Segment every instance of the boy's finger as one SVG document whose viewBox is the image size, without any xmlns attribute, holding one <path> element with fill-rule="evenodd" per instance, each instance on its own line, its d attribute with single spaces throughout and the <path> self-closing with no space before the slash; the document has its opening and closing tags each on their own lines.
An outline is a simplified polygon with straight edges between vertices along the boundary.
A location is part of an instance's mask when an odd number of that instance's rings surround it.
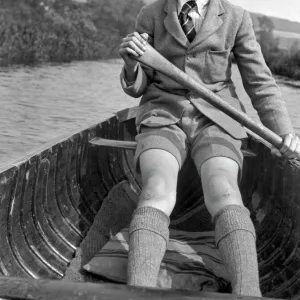
<svg viewBox="0 0 300 300">
<path fill-rule="evenodd" d="M 136 53 L 139 55 L 143 55 L 144 53 L 144 51 L 137 46 L 133 41 L 129 41 L 121 44 L 121 48 L 127 49 L 130 48 Z"/>
<path fill-rule="evenodd" d="M 296 156 L 295 152 L 297 145 L 297 141 L 296 137 L 293 137 L 291 140 L 291 142 L 288 149 L 287 150 L 287 151 L 283 154 L 287 157 L 292 159 L 293 158 Z"/>
<path fill-rule="evenodd" d="M 134 31 L 133 36 L 139 40 L 141 44 L 142 43 L 144 45 L 145 45 L 145 41 L 143 37 L 143 34 L 140 35 L 139 33 L 135 32 Z"/>
<path fill-rule="evenodd" d="M 138 57 L 139 57 L 139 54 L 134 51 L 134 50 L 129 47 L 123 47 L 119 52 L 121 56 L 124 55 L 132 55 Z"/>
<path fill-rule="evenodd" d="M 287 134 L 289 135 L 284 136 L 283 140 L 283 144 L 281 148 L 280 147 L 280 152 L 283 153 L 284 153 L 289 149 L 292 139 L 292 134 Z"/>
<path fill-rule="evenodd" d="M 146 49 L 144 43 L 141 42 L 139 38 L 138 40 L 135 36 L 131 38 L 133 39 L 132 40 L 141 50 L 145 51 Z"/>
<path fill-rule="evenodd" d="M 124 38 L 123 40 L 122 38 L 122 42 L 123 44 L 126 43 L 133 42 L 140 48 L 144 51 L 146 50 L 145 46 L 146 42 L 140 37 L 138 37 L 134 35 L 132 35 L 132 36 Z"/>
<path fill-rule="evenodd" d="M 144 40 L 147 41 L 148 41 L 149 35 L 146 33 L 142 33 L 141 35 Z"/>
<path fill-rule="evenodd" d="M 289 151 L 288 158 L 290 159 L 294 159 L 299 158 L 300 148 L 300 141 L 298 137 L 294 137 L 292 141 L 290 149 L 287 152 Z"/>
<path fill-rule="evenodd" d="M 297 138 L 297 145 L 295 150 L 296 156 L 295 158 L 300 158 L 300 141 L 298 137 Z"/>
<path fill-rule="evenodd" d="M 280 157 L 282 156 L 280 152 L 277 148 L 273 147 L 271 150 L 271 154 L 275 156 Z"/>
</svg>

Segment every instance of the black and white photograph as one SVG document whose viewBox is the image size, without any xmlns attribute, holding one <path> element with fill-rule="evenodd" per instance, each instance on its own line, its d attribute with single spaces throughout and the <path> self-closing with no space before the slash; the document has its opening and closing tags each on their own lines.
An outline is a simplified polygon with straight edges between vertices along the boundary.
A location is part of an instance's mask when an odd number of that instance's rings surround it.
<svg viewBox="0 0 300 300">
<path fill-rule="evenodd" d="M 300 137 L 300 2 L 295 0 L 12 0 L 0 0 L 0 300 L 163 300 L 228 300 L 283 299 L 300 300 Z"/>
</svg>

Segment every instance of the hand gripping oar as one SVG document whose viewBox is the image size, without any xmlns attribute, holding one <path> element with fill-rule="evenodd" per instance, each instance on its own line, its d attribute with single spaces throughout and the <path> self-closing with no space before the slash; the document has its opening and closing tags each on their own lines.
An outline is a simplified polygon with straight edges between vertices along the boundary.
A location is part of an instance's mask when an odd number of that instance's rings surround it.
<svg viewBox="0 0 300 300">
<path fill-rule="evenodd" d="M 256 134 L 261 138 L 267 141 L 280 150 L 283 142 L 282 138 L 261 124 L 259 124 L 253 120 L 245 113 L 236 109 L 226 102 L 219 96 L 189 76 L 171 63 L 155 50 L 152 46 L 147 43 L 145 52 L 142 56 L 133 58 L 142 63 L 160 72 L 179 83 L 186 88 L 195 94 L 201 96 L 206 101 L 225 113 Z"/>
</svg>

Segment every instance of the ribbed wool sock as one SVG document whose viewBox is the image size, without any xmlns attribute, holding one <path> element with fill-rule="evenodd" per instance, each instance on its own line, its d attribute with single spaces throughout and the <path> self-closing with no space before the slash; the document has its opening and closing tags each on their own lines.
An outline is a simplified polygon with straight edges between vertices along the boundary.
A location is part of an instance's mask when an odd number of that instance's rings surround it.
<svg viewBox="0 0 300 300">
<path fill-rule="evenodd" d="M 214 218 L 216 243 L 222 258 L 227 267 L 230 274 L 233 294 L 248 296 L 255 296 L 260 297 L 261 293 L 259 285 L 259 277 L 257 256 L 256 243 L 256 235 L 253 223 L 250 218 L 250 214 L 248 209 L 242 206 L 236 205 L 230 205 L 219 211 Z"/>
<path fill-rule="evenodd" d="M 133 195 L 130 187 L 127 181 L 122 181 L 113 187 L 106 198 L 103 201 L 103 203 L 99 211 L 95 217 L 94 221 L 87 234 L 78 248 L 77 248 L 75 257 L 72 259 L 63 279 L 69 281 L 91 281 L 96 282 L 100 280 L 92 276 L 82 268 L 86 264 L 96 255 L 112 236 L 116 234 L 125 227 L 129 225 L 133 211 L 136 207 L 136 202 L 135 195 Z"/>
<path fill-rule="evenodd" d="M 155 287 L 156 284 L 161 262 L 165 253 L 169 237 L 169 217 L 164 212 L 152 207 L 142 207 L 135 210 L 129 230 L 129 247 L 128 262 L 127 285 L 140 286 Z"/>
</svg>

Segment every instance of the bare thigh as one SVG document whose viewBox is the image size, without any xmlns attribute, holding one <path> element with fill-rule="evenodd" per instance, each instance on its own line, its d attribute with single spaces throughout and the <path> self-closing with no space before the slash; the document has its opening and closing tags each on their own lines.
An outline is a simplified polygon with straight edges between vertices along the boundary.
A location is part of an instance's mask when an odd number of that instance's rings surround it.
<svg viewBox="0 0 300 300">
<path fill-rule="evenodd" d="M 219 210 L 228 205 L 243 205 L 242 199 L 238 185 L 238 178 L 239 166 L 235 160 L 225 157 L 212 157 L 204 162 L 201 167 L 200 173 L 204 195 L 205 203 L 211 215 L 214 216 Z"/>
<path fill-rule="evenodd" d="M 179 168 L 178 160 L 171 154 L 165 150 L 157 149 L 150 149 L 145 151 L 139 156 L 139 161 L 142 179 L 142 191 L 139 202 L 138 207 L 147 206 L 151 206 L 161 210 L 168 215 L 170 215 L 176 203 L 176 191 Z"/>
</svg>

